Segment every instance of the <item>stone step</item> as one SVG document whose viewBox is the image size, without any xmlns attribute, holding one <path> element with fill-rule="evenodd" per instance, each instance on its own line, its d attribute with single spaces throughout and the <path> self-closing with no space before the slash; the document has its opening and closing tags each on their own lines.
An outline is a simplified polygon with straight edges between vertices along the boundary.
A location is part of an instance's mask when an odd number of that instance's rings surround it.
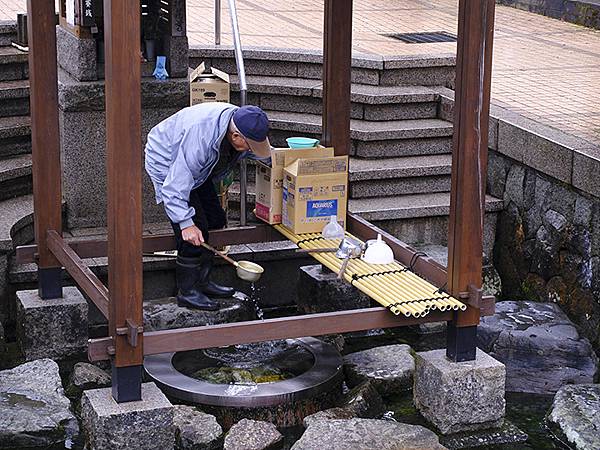
<svg viewBox="0 0 600 450">
<path fill-rule="evenodd" d="M 367 158 L 380 158 L 440 154 L 450 153 L 453 129 L 452 123 L 438 119 L 399 120 L 380 122 L 353 119 L 351 123 L 352 155 Z M 285 138 L 298 135 L 320 138 L 321 132 L 321 116 L 314 114 L 295 113 L 275 111 L 267 111 L 271 127 L 271 135 L 274 146 L 286 146 Z"/>
<path fill-rule="evenodd" d="M 405 85 L 453 87 L 455 74 L 455 56 L 450 54 L 406 56 L 384 56 L 353 53 L 351 77 L 353 83 L 392 86 Z M 244 58 L 246 74 L 268 76 L 275 74 L 279 76 L 320 80 L 322 76 L 322 54 L 319 50 L 294 49 L 278 49 L 259 47 L 244 47 Z M 217 47 L 210 45 L 198 45 L 190 47 L 190 66 L 194 68 L 203 62 L 232 75 L 237 73 L 233 48 L 223 46 Z"/>
<path fill-rule="evenodd" d="M 32 168 L 31 155 L 23 155 L 0 160 L 0 200 L 3 200 L 32 193 Z"/>
<path fill-rule="evenodd" d="M 433 118 L 437 117 L 437 94 L 434 88 L 419 86 L 375 86 L 359 84 L 352 84 L 351 89 L 351 118 L 356 119 L 362 119 L 374 121 Z M 320 80 L 287 77 L 261 76 L 247 76 L 248 103 L 256 105 L 266 110 L 316 114 L 320 115 L 322 111 L 322 84 Z M 237 104 L 239 100 L 239 87 L 238 80 L 235 75 L 232 79 L 232 102 Z"/>
<path fill-rule="evenodd" d="M 365 219 L 371 221 L 379 221 L 392 220 L 421 217 L 444 216 L 449 215 L 450 207 L 450 192 L 441 192 L 441 193 L 402 195 L 372 198 L 350 199 L 348 208 L 352 212 L 358 214 Z M 503 204 L 502 200 L 486 195 L 486 212 L 497 212 L 502 210 Z"/>
<path fill-rule="evenodd" d="M 11 46 L 12 42 L 17 39 L 17 26 L 15 21 L 0 21 L 0 47 Z"/>
<path fill-rule="evenodd" d="M 18 197 L 12 198 L 0 201 L 0 211 L 3 211 L 0 215 L 0 254 L 6 253 L 10 251 L 17 245 L 21 245 L 31 241 L 33 238 L 33 230 L 31 226 L 33 222 L 33 195 L 25 195 Z"/>
<path fill-rule="evenodd" d="M 28 52 L 23 52 L 13 47 L 3 46 L 0 49 L 0 81 L 17 80 L 28 79 Z"/>
<path fill-rule="evenodd" d="M 0 159 L 9 156 L 25 154 L 31 152 L 31 121 L 29 116 L 13 116 L 11 117 L 0 117 Z"/>
<path fill-rule="evenodd" d="M 22 116 L 29 115 L 30 111 L 29 94 L 29 80 L 11 80 L 9 81 L 0 81 L 0 117 L 17 116 Z"/>
<path fill-rule="evenodd" d="M 354 157 L 350 158 L 349 173 L 349 182 L 350 198 L 381 197 L 394 195 L 419 194 L 438 192 L 449 192 L 451 183 L 451 167 L 452 159 L 451 155 L 430 155 L 426 156 L 416 156 L 382 159 L 363 159 Z"/>
</svg>

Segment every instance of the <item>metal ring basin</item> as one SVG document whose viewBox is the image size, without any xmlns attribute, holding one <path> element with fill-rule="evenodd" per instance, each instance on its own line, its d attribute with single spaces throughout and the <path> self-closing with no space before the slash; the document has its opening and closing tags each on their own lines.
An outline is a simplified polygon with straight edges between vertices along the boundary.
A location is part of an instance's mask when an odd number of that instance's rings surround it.
<svg viewBox="0 0 600 450">
<path fill-rule="evenodd" d="M 239 385 L 217 384 L 195 379 L 176 370 L 172 363 L 175 353 L 166 353 L 144 357 L 144 366 L 147 373 L 160 388 L 167 394 L 173 397 L 184 401 L 214 406 L 241 407 L 259 407 L 272 406 L 302 399 L 313 397 L 334 387 L 340 382 L 342 375 L 342 357 L 333 346 L 322 341 L 311 337 L 287 340 L 292 344 L 299 344 L 313 355 L 314 362 L 313 366 L 305 372 L 296 377 L 281 381 L 254 385 Z"/>
</svg>

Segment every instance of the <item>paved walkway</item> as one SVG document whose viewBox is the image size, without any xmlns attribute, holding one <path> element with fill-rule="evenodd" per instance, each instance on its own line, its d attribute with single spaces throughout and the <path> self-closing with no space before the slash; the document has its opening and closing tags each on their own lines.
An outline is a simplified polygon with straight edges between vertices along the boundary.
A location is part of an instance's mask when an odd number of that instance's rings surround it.
<svg viewBox="0 0 600 450">
<path fill-rule="evenodd" d="M 507 7 L 497 5 L 492 92 L 493 102 L 538 121 L 576 135 L 595 143 L 600 143 L 600 32 Z M 457 0 L 354 0 L 353 49 L 359 52 L 387 55 L 456 53 L 456 43 L 406 44 L 384 35 L 403 32 L 444 31 L 456 33 L 457 21 Z M 243 45 L 272 46 L 298 48 L 322 48 L 323 0 L 237 0 Z M 188 0 L 188 31 L 191 45 L 213 43 L 213 0 Z M 15 19 L 16 13 L 25 10 L 25 0 L 0 0 L 0 19 Z M 224 5 L 222 44 L 231 44 L 228 12 Z"/>
</svg>

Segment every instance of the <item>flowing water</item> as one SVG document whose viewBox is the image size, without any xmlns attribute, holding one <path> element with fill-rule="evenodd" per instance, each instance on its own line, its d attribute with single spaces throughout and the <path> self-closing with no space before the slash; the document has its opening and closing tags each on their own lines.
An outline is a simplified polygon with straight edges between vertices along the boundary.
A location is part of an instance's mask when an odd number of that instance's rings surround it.
<svg viewBox="0 0 600 450">
<path fill-rule="evenodd" d="M 251 283 L 250 287 L 250 291 L 249 300 L 253 303 L 256 313 L 258 320 L 264 320 L 264 313 L 262 309 L 259 304 L 259 300 L 261 297 L 261 293 L 265 288 L 262 286 L 258 286 L 254 283 Z"/>
</svg>

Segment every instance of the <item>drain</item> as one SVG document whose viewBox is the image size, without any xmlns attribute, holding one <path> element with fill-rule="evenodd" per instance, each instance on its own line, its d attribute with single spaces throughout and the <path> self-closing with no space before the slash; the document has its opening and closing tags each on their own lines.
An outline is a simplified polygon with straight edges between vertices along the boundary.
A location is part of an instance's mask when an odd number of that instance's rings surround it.
<svg viewBox="0 0 600 450">
<path fill-rule="evenodd" d="M 439 32 L 406 33 L 386 34 L 385 36 L 393 38 L 409 44 L 431 43 L 450 42 L 457 42 L 457 37 L 450 33 L 443 31 Z"/>
</svg>

